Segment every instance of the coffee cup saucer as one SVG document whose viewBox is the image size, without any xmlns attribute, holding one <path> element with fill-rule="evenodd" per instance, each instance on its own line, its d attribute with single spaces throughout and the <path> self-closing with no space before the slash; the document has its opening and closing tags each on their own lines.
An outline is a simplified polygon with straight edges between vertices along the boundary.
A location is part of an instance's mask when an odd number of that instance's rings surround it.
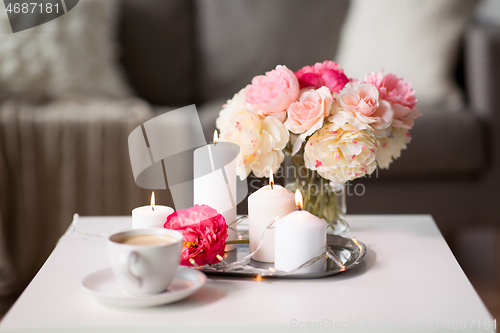
<svg viewBox="0 0 500 333">
<path fill-rule="evenodd" d="M 84 291 L 94 296 L 103 303 L 124 307 L 147 307 L 160 305 L 175 302 L 185 298 L 191 295 L 195 292 L 205 283 L 207 278 L 202 272 L 186 267 L 179 266 L 175 276 L 167 291 L 160 293 L 148 295 L 139 295 L 141 296 L 132 295 L 125 291 L 118 282 L 111 268 L 107 268 L 99 270 L 88 275 L 81 281 L 81 286 Z"/>
</svg>

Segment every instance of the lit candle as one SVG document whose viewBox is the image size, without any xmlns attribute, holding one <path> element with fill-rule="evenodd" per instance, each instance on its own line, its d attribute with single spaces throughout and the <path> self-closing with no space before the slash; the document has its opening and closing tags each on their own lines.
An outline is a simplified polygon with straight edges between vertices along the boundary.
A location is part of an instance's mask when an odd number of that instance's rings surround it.
<svg viewBox="0 0 500 333">
<path fill-rule="evenodd" d="M 237 240 L 236 226 L 231 224 L 236 220 L 237 210 L 236 212 L 237 198 L 236 160 L 239 154 L 240 150 L 239 146 L 233 143 L 225 142 L 218 143 L 218 138 L 217 131 L 215 131 L 213 143 L 196 149 L 193 154 L 194 176 L 193 187 L 194 185 L 194 204 L 205 204 L 213 208 L 223 215 L 228 225 L 228 235 L 227 240 Z M 229 244 L 225 249 L 229 251 L 237 247 Z"/>
<path fill-rule="evenodd" d="M 155 201 L 154 190 L 151 196 L 151 205 L 139 207 L 132 210 L 132 228 L 134 229 L 154 227 L 158 227 L 162 228 L 167 219 L 168 216 L 174 212 L 174 209 L 170 207 L 161 205 L 155 205 Z"/>
<path fill-rule="evenodd" d="M 300 190 L 296 190 L 296 200 L 299 210 L 291 213 L 275 222 L 275 262 L 274 269 L 284 271 L 292 271 L 313 258 L 325 253 L 326 245 L 326 222 L 306 211 L 302 211 L 302 196 Z M 302 268 L 294 273 L 299 274 L 325 272 L 326 258 L 324 255 L 323 257 L 310 266 Z"/>
<path fill-rule="evenodd" d="M 259 250 L 253 255 L 252 259 L 263 262 L 274 262 L 274 229 L 266 229 L 276 218 L 280 218 L 296 210 L 293 193 L 279 185 L 274 185 L 273 173 L 271 169 L 269 181 L 270 185 L 265 186 L 249 196 L 248 201 L 249 235 L 250 252 L 256 251 L 265 230 L 263 242 Z"/>
</svg>

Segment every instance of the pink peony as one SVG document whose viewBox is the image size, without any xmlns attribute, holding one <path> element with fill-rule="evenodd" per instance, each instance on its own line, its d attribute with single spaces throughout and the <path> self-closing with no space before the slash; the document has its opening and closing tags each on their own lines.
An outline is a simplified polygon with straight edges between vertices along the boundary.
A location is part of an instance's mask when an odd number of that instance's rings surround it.
<svg viewBox="0 0 500 333">
<path fill-rule="evenodd" d="M 398 104 L 393 104 L 394 118 L 392 126 L 396 128 L 405 129 L 409 130 L 413 128 L 414 124 L 414 120 L 422 115 L 419 108 L 415 107 L 412 110 L 408 107 Z"/>
<path fill-rule="evenodd" d="M 266 72 L 265 76 L 262 75 L 254 77 L 251 84 L 247 86 L 247 92 L 245 97 L 245 101 L 248 108 L 263 116 L 274 116 L 283 123 L 286 117 L 286 110 L 291 104 L 297 100 L 299 92 L 299 86 L 298 81 L 293 72 L 286 67 L 278 65 L 274 71 Z"/>
<path fill-rule="evenodd" d="M 206 205 L 196 205 L 187 209 L 179 210 L 168 216 L 164 228 L 176 230 L 180 232 L 184 235 L 184 240 L 181 257 L 181 265 L 188 266 L 192 266 L 188 259 L 193 258 L 198 265 L 214 264 L 220 261 L 216 258 L 217 254 L 224 256 L 225 242 L 227 235 L 227 226 L 224 217 L 214 209 Z"/>
<path fill-rule="evenodd" d="M 301 89 L 311 87 L 319 88 L 322 86 L 326 86 L 332 92 L 339 92 L 350 81 L 341 69 L 339 69 L 339 65 L 332 61 L 325 61 L 322 63 L 317 63 L 313 66 L 306 66 L 295 73 L 298 79 Z"/>
<path fill-rule="evenodd" d="M 417 102 L 415 95 L 416 92 L 412 88 L 411 80 L 408 84 L 402 79 L 391 73 L 384 75 L 383 70 L 378 73 L 372 72 L 365 76 L 365 82 L 372 84 L 376 87 L 380 94 L 381 98 L 393 103 L 402 105 L 411 109 L 413 109 Z"/>
<path fill-rule="evenodd" d="M 324 118 L 328 116 L 333 102 L 333 98 L 331 93 L 327 87 L 323 86 L 317 90 L 313 89 L 309 89 L 302 92 L 298 101 L 291 104 L 287 111 L 288 117 L 285 123 L 285 127 L 293 133 L 297 134 L 306 133 L 308 136 L 318 129 L 322 127 Z"/>
<path fill-rule="evenodd" d="M 359 130 L 367 129 L 373 131 L 377 137 L 387 137 L 390 133 L 394 116 L 394 112 L 390 103 L 384 100 L 379 99 L 379 93 L 375 86 L 366 83 L 358 82 L 349 82 L 339 94 L 340 103 L 343 110 L 337 111 L 342 117 L 342 121 L 346 120 L 353 125 Z"/>
</svg>

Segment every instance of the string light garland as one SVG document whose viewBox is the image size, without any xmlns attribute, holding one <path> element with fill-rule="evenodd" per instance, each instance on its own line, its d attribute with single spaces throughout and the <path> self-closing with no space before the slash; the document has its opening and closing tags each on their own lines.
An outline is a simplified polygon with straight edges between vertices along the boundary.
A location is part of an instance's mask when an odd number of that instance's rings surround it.
<svg viewBox="0 0 500 333">
<path fill-rule="evenodd" d="M 75 213 L 73 216 L 73 219 L 68 229 L 59 239 L 59 241 L 63 241 L 65 237 L 73 233 L 74 233 L 88 237 L 93 238 L 99 238 L 106 237 L 112 234 L 116 233 L 116 231 L 109 233 L 97 233 L 99 234 L 83 232 L 79 230 L 76 229 L 79 218 L 79 214 Z M 120 231 L 123 231 L 131 230 L 130 228 L 126 228 L 122 230 Z"/>
<path fill-rule="evenodd" d="M 276 270 L 273 266 L 266 269 L 250 266 L 249 263 L 251 258 L 261 247 L 263 243 L 265 234 L 268 230 L 273 229 L 278 217 L 276 217 L 264 230 L 261 236 L 260 241 L 256 249 L 241 259 L 234 262 L 229 263 L 218 253 L 216 257 L 219 263 L 201 266 L 197 264 L 194 258 L 190 258 L 189 261 L 194 268 L 198 270 L 221 272 L 239 272 L 256 275 L 256 281 L 261 281 L 263 277 L 270 276 L 282 276 L 294 274 L 301 269 L 310 266 L 325 256 L 330 260 L 335 263 L 341 272 L 346 269 L 341 259 L 333 252 L 331 248 L 327 246 L 323 253 L 309 260 L 293 270 L 287 271 Z M 99 238 L 106 237 L 116 232 L 106 233 L 100 233 L 96 234 L 83 232 L 76 229 L 79 218 L 79 214 L 74 214 L 73 219 L 66 233 L 61 237 L 59 241 L 63 240 L 64 237 L 74 233 L 88 237 Z M 326 223 L 330 227 L 337 223 L 341 223 L 345 225 L 346 238 L 350 238 L 357 247 L 362 251 L 362 246 L 353 235 L 349 226 L 345 220 L 338 218 Z M 244 233 L 237 232 L 237 240 L 230 243 L 239 244 L 248 243 L 248 240 L 243 238 Z M 229 227 L 237 230 L 236 226 L 246 219 L 248 216 L 242 216 L 229 224 Z M 121 231 L 131 230 L 126 228 Z"/>
</svg>

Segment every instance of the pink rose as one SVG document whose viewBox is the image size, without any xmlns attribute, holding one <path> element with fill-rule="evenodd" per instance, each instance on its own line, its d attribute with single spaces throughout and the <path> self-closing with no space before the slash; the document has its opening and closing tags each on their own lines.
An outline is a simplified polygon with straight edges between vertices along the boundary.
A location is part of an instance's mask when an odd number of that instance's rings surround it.
<svg viewBox="0 0 500 333">
<path fill-rule="evenodd" d="M 299 100 L 290 105 L 287 111 L 288 118 L 284 124 L 287 129 L 296 134 L 306 133 L 306 136 L 311 134 L 318 129 L 322 127 L 324 118 L 328 116 L 333 102 L 333 98 L 330 91 L 327 87 L 323 86 L 316 90 L 312 89 L 304 90 L 300 96 Z"/>
<path fill-rule="evenodd" d="M 184 235 L 184 240 L 181 257 L 181 265 L 188 266 L 192 266 L 188 259 L 193 258 L 198 265 L 214 264 L 220 261 L 216 258 L 217 254 L 224 256 L 225 242 L 227 235 L 227 226 L 224 217 L 214 209 L 206 205 L 196 205 L 187 209 L 177 211 L 168 216 L 164 228 L 176 230 L 180 232 Z"/>
<path fill-rule="evenodd" d="M 299 86 L 298 81 L 293 72 L 286 67 L 278 65 L 274 71 L 266 72 L 265 76 L 262 75 L 254 77 L 251 84 L 247 86 L 247 92 L 245 98 L 245 102 L 250 109 L 263 116 L 273 116 L 284 122 L 286 115 L 286 110 L 291 104 L 297 100 L 299 92 Z"/>
<path fill-rule="evenodd" d="M 378 73 L 372 72 L 365 76 L 365 82 L 373 84 L 379 92 L 382 99 L 389 101 L 393 103 L 402 105 L 411 109 L 413 109 L 417 102 L 415 95 L 416 92 L 412 88 L 411 80 L 408 84 L 402 79 L 393 74 L 384 75 L 383 70 Z"/>
<path fill-rule="evenodd" d="M 379 93 L 374 85 L 360 82 L 349 82 L 340 93 L 339 97 L 341 106 L 346 111 L 340 111 L 343 118 L 360 130 L 364 129 L 368 129 L 373 131 L 377 137 L 385 137 L 389 135 L 391 130 L 391 126 L 394 116 L 394 112 L 390 103 L 379 98 Z"/>
<path fill-rule="evenodd" d="M 332 92 L 339 92 L 349 81 L 343 70 L 339 68 L 339 65 L 332 61 L 325 61 L 322 63 L 317 63 L 313 66 L 306 66 L 294 73 L 298 79 L 301 89 L 311 87 L 319 88 L 322 86 L 326 86 Z"/>
<path fill-rule="evenodd" d="M 352 83 L 345 87 L 345 89 L 341 91 L 340 96 L 340 100 L 343 107 L 348 111 L 352 113 L 358 112 L 365 116 L 369 117 L 378 109 L 379 105 L 379 94 L 375 87 L 370 84 L 366 84 Z"/>
</svg>

